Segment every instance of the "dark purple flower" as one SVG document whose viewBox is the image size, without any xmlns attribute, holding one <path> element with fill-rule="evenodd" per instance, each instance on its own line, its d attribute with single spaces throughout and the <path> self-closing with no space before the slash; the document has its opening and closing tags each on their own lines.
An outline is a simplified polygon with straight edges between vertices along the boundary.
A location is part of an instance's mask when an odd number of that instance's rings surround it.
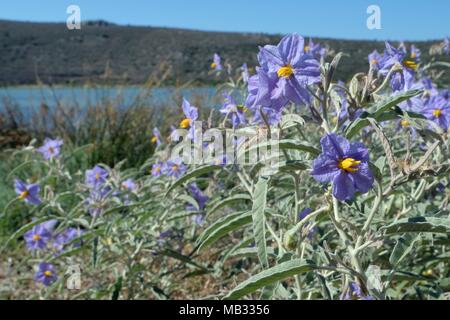
<svg viewBox="0 0 450 320">
<path fill-rule="evenodd" d="M 39 196 L 40 188 L 41 187 L 37 184 L 27 184 L 23 181 L 19 179 L 15 179 L 14 184 L 15 191 L 18 196 L 19 199 L 27 202 L 34 205 L 38 205 L 41 204 L 41 200 Z"/>
<path fill-rule="evenodd" d="M 363 293 L 360 287 L 357 283 L 353 282 L 354 283 L 351 283 L 349 287 L 349 292 L 344 296 L 346 297 L 341 297 L 341 300 L 375 300 L 372 296 L 363 294 Z"/>
<path fill-rule="evenodd" d="M 48 243 L 52 237 L 52 231 L 57 222 L 56 220 L 50 220 L 45 222 L 44 222 L 35 226 L 24 234 L 24 237 L 28 250 L 33 251 L 38 250 L 42 250 L 46 249 Z"/>
<path fill-rule="evenodd" d="M 312 176 L 318 181 L 322 183 L 327 183 L 332 182 L 333 186 L 333 196 L 339 200 L 343 201 L 352 199 L 356 191 L 363 193 L 367 193 L 372 186 L 374 181 L 373 175 L 369 167 L 369 152 L 362 143 L 358 142 L 351 143 L 343 137 L 335 134 L 328 134 L 321 139 L 322 153 L 313 162 Z"/>
<path fill-rule="evenodd" d="M 42 154 L 45 160 L 48 160 L 54 157 L 57 157 L 60 153 L 61 146 L 63 145 L 63 140 L 57 139 L 53 140 L 53 139 L 46 138 L 44 141 L 44 145 L 38 148 L 37 151 Z"/>
<path fill-rule="evenodd" d="M 56 274 L 54 265 L 48 263 L 42 262 L 38 265 L 38 270 L 35 275 L 34 280 L 43 284 L 46 286 L 50 285 L 57 280 L 57 274 Z"/>
<path fill-rule="evenodd" d="M 97 187 L 105 183 L 109 175 L 108 171 L 97 165 L 95 167 L 90 170 L 87 170 L 85 175 L 86 179 L 85 180 L 87 185 L 91 187 Z"/>
<path fill-rule="evenodd" d="M 172 234 L 173 233 L 171 229 L 168 229 L 168 230 L 161 232 L 158 237 L 156 241 L 159 246 L 162 246 Z"/>
</svg>

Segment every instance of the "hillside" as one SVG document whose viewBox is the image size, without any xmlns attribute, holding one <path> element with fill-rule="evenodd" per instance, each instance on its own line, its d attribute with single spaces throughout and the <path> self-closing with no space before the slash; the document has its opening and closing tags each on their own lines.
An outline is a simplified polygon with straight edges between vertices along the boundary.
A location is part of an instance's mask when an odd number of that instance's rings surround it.
<svg viewBox="0 0 450 320">
<path fill-rule="evenodd" d="M 81 30 L 69 31 L 63 23 L 33 23 L 6 21 L 0 21 L 0 85 L 36 84 L 40 81 L 47 84 L 85 83 L 90 82 L 110 84 L 116 83 L 127 84 L 139 84 L 145 82 L 150 75 L 165 79 L 163 84 L 184 83 L 189 81 L 195 84 L 210 84 L 212 78 L 207 72 L 213 52 L 217 52 L 231 65 L 237 67 L 246 61 L 250 67 L 256 64 L 257 47 L 269 43 L 277 43 L 281 36 L 261 34 L 208 32 L 175 29 L 116 25 L 102 21 L 90 22 L 82 26 Z M 339 79 L 347 79 L 349 75 L 367 69 L 367 54 L 375 48 L 381 50 L 384 46 L 383 42 L 322 39 L 314 39 L 337 51 L 342 51 L 350 55 L 343 59 L 338 75 Z M 427 53 L 430 42 L 418 42 L 418 47 L 423 50 L 423 58 L 427 60 Z"/>
</svg>

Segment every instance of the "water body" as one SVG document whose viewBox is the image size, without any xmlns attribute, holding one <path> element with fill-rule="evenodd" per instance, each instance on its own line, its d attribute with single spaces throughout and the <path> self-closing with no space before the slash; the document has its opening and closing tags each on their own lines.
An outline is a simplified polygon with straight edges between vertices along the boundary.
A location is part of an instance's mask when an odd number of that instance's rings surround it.
<svg viewBox="0 0 450 320">
<path fill-rule="evenodd" d="M 220 98 L 213 87 L 180 88 L 169 87 L 163 88 L 148 88 L 136 86 L 98 87 L 69 87 L 59 86 L 54 88 L 46 87 L 12 87 L 0 88 L 0 112 L 6 105 L 15 110 L 19 109 L 22 113 L 26 115 L 28 110 L 36 109 L 43 105 L 47 106 L 50 110 L 58 106 L 78 107 L 82 109 L 89 106 L 95 106 L 101 104 L 109 103 L 120 108 L 127 108 L 137 104 L 152 107 L 174 105 L 180 102 L 183 96 L 194 104 L 196 102 L 202 106 L 207 107 L 217 107 L 220 103 Z"/>
</svg>

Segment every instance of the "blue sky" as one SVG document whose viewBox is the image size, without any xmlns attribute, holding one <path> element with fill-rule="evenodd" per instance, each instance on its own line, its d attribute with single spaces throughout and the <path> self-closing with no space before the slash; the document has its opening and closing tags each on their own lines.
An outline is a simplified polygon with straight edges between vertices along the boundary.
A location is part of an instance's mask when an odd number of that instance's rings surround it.
<svg viewBox="0 0 450 320">
<path fill-rule="evenodd" d="M 442 0 L 303 0 L 164 0 L 43 0 L 37 1 L 21 0 L 3 1 L 0 7 L 0 19 L 49 22 L 61 22 L 67 19 L 66 9 L 69 4 L 80 5 L 82 20 L 102 19 L 121 24 L 173 27 L 217 31 L 227 31 L 281 33 L 297 32 L 305 36 L 362 39 L 422 40 L 437 39 L 450 35 L 450 0 Z M 381 30 L 370 30 L 366 28 L 367 7 L 373 3 L 381 8 Z"/>
</svg>

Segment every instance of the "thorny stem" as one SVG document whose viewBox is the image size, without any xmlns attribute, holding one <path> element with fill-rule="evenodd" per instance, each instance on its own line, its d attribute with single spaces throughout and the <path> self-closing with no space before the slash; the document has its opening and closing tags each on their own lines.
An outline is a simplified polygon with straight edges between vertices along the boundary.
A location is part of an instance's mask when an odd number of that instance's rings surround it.
<svg viewBox="0 0 450 320">
<path fill-rule="evenodd" d="M 361 230 L 361 232 L 357 239 L 355 247 L 355 255 L 356 255 L 362 250 L 361 245 L 362 242 L 371 224 L 376 213 L 377 212 L 382 200 L 382 189 L 379 183 L 376 183 L 376 187 L 377 195 L 374 201 L 374 203 L 372 208 Z"/>
<path fill-rule="evenodd" d="M 372 94 L 376 94 L 379 92 L 386 86 L 390 79 L 393 74 L 399 72 L 403 69 L 401 65 L 395 63 L 389 71 L 386 77 L 383 82 Z"/>
</svg>

